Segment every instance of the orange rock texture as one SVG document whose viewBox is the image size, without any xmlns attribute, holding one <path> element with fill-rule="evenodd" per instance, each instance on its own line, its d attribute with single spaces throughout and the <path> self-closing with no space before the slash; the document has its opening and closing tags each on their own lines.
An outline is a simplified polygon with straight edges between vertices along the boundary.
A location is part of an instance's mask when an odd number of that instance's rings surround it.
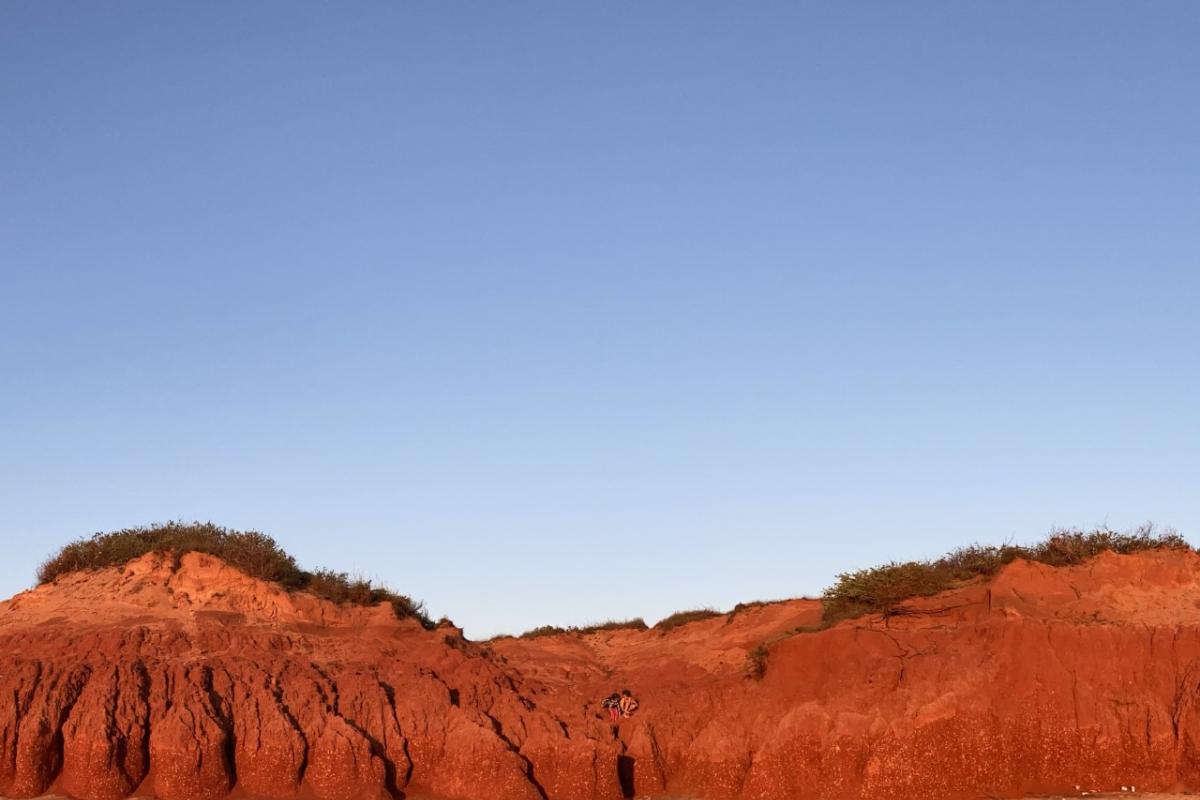
<svg viewBox="0 0 1200 800">
<path fill-rule="evenodd" d="M 994 578 L 907 603 L 899 614 L 845 621 L 824 631 L 792 633 L 819 621 L 820 603 L 806 599 L 763 605 L 661 631 L 622 631 L 471 642 L 449 624 L 432 631 L 394 617 L 390 608 L 343 607 L 253 579 L 208 555 L 146 556 L 119 568 L 71 574 L 0 604 L 0 797 L 33 797 L 48 792 L 89 800 L 116 800 L 136 794 L 174 800 L 216 800 L 227 797 L 334 800 L 437 797 L 470 800 L 614 800 L 625 797 L 898 799 L 1000 797 L 1136 786 L 1139 791 L 1200 788 L 1200 556 L 1165 549 L 1124 556 L 1107 553 L 1080 567 L 1054 568 L 1017 560 Z M 641 710 L 613 730 L 597 701 L 627 686 L 641 698 Z M 773 639 L 761 680 L 746 677 L 748 652 Z"/>
</svg>

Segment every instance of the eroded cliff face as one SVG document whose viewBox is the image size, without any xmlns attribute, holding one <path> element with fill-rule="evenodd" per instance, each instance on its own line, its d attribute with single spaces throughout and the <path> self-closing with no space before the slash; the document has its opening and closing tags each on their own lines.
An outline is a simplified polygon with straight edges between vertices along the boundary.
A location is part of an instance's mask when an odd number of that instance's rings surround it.
<svg viewBox="0 0 1200 800">
<path fill-rule="evenodd" d="M 827 631 L 786 636 L 771 647 L 765 678 L 751 681 L 742 672 L 748 650 L 819 618 L 819 604 L 804 600 L 767 605 L 662 632 L 627 632 L 471 643 L 453 626 L 431 631 L 394 619 L 389 609 L 342 608 L 254 580 L 210 557 L 189 553 L 180 563 L 150 555 L 121 568 L 71 575 L 0 604 L 0 797 L 32 797 L 51 790 L 87 800 L 116 800 L 136 793 L 174 800 L 213 800 L 231 795 L 328 800 L 432 796 L 473 800 L 614 800 L 625 797 L 692 795 L 707 798 L 954 798 L 1138 786 L 1139 790 L 1200 787 L 1200 559 L 1189 553 L 1158 551 L 1129 556 L 1104 555 L 1082 568 L 1056 569 L 1017 561 L 995 579 L 908 604 L 903 615 L 845 622 Z M 595 701 L 614 689 L 628 686 L 643 700 L 641 712 L 613 733 Z"/>
</svg>

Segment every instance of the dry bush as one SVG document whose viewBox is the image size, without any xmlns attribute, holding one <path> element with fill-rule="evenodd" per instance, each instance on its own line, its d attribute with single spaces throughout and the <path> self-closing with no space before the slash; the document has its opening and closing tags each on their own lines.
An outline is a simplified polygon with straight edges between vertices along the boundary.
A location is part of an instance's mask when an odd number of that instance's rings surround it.
<svg viewBox="0 0 1200 800">
<path fill-rule="evenodd" d="M 582 634 L 588 634 L 600 632 L 619 630 L 628 630 L 645 631 L 650 628 L 641 617 L 637 617 L 623 620 L 610 620 L 581 627 L 572 629 L 575 632 Z"/>
<path fill-rule="evenodd" d="M 1150 524 L 1131 532 L 1123 533 L 1100 529 L 1088 532 L 1073 530 L 1056 530 L 1043 542 L 1030 546 L 1003 545 L 999 546 L 973 545 L 956 550 L 936 560 L 896 562 L 837 575 L 837 582 L 823 593 L 823 625 L 828 626 L 840 620 L 872 613 L 893 614 L 902 602 L 911 598 L 931 596 L 975 578 L 995 575 L 1003 566 L 1019 558 L 1055 566 L 1068 566 L 1082 563 L 1106 550 L 1124 554 L 1153 549 L 1191 549 L 1182 536 L 1171 530 L 1158 534 Z"/>
<path fill-rule="evenodd" d="M 744 672 L 747 678 L 754 680 L 762 680 L 766 673 L 769 653 L 767 643 L 762 643 L 752 650 L 748 652 L 744 666 Z"/>
<path fill-rule="evenodd" d="M 623 630 L 633 630 L 644 631 L 649 629 L 644 620 L 639 617 L 623 620 L 611 620 L 584 626 L 561 627 L 548 625 L 535 628 L 521 634 L 518 638 L 529 639 L 552 635 L 583 635 L 606 631 Z"/>
<path fill-rule="evenodd" d="M 185 553 L 196 552 L 211 555 L 253 577 L 275 583 L 289 590 L 303 590 L 337 603 L 369 606 L 388 601 L 398 618 L 416 618 L 426 627 L 433 626 L 422 604 L 364 579 L 352 579 L 345 573 L 324 569 L 305 571 L 268 535 L 255 531 L 242 532 L 230 530 L 210 523 L 169 523 L 96 534 L 71 542 L 42 564 L 38 571 L 38 583 L 46 583 L 71 572 L 118 566 L 152 552 L 166 553 L 177 559 Z"/>
<path fill-rule="evenodd" d="M 654 629 L 664 632 L 674 629 L 692 622 L 713 618 L 721 615 L 721 612 L 711 608 L 701 608 L 676 612 L 664 618 L 654 625 Z"/>
<path fill-rule="evenodd" d="M 544 625 L 522 633 L 518 638 L 527 639 L 539 638 L 545 636 L 566 634 L 572 631 L 570 629 L 558 626 Z"/>
</svg>

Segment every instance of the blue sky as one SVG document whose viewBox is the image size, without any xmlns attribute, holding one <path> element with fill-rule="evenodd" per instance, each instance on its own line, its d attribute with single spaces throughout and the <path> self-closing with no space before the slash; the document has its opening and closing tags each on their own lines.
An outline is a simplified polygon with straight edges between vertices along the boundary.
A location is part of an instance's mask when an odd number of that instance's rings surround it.
<svg viewBox="0 0 1200 800">
<path fill-rule="evenodd" d="M 38 562 L 67 538 L 170 518 L 269 531 L 302 561 L 378 577 L 483 634 L 820 592 L 838 571 L 892 559 L 932 556 L 962 543 L 1036 540 L 1054 526 L 1165 524 L 1200 532 L 1200 312 L 1199 6 L 1088 1 L 1044 3 L 254 3 L 4 3 L 0 23 L 0 596 L 28 587 Z"/>
</svg>

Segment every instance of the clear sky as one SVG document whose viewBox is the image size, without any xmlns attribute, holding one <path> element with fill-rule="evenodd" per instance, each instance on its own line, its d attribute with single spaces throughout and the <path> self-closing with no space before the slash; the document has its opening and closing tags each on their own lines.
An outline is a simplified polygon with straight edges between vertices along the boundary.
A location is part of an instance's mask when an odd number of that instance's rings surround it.
<svg viewBox="0 0 1200 800">
<path fill-rule="evenodd" d="M 892 559 L 928 557 L 963 543 L 1037 540 L 1053 526 L 1130 526 L 1148 520 L 1200 533 L 1200 47 L 1200 5 L 1193 2 L 757 2 L 69 3 L 7 1 L 0 17 L 0 597 L 29 586 L 38 562 L 67 538 L 140 523 L 192 518 L 272 533 L 307 566 L 327 565 L 383 579 L 480 635 L 572 623 L 819 592 L 838 571 Z"/>
</svg>

